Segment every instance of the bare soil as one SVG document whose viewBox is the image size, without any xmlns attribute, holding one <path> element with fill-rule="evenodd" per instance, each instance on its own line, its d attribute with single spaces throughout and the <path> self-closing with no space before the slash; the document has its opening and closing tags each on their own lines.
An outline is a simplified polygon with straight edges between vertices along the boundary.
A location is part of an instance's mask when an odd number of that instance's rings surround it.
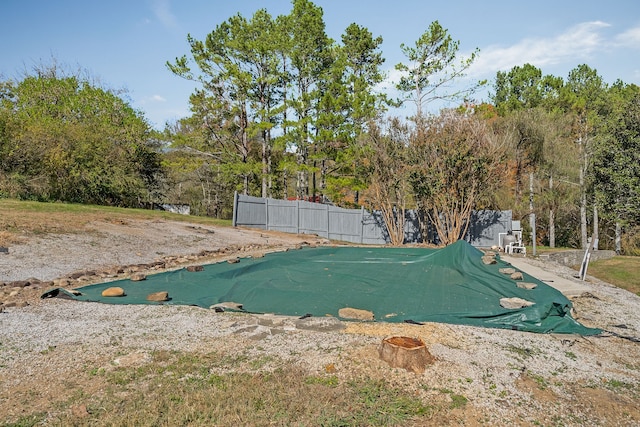
<svg viewBox="0 0 640 427">
<path fill-rule="evenodd" d="M 342 380 L 359 377 L 383 379 L 442 409 L 432 418 L 433 425 L 553 425 L 640 426 L 640 345 L 632 339 L 640 337 L 640 297 L 589 277 L 590 291 L 573 299 L 579 321 L 609 331 L 600 337 L 529 333 L 433 323 L 422 325 L 352 322 L 222 313 L 191 307 L 109 305 L 39 298 L 51 286 L 71 288 L 99 281 L 111 280 L 142 271 L 146 274 L 237 257 L 253 256 L 269 251 L 294 250 L 301 245 L 334 244 L 316 236 L 296 235 L 154 219 L 101 218 L 72 225 L 62 217 L 48 216 L 44 232 L 0 230 L 9 253 L 0 253 L 0 344 L 0 424 L 13 422 L 38 407 L 48 411 L 78 411 L 77 405 L 64 406 L 75 396 L 100 393 L 103 380 L 87 371 L 115 366 L 145 364 L 153 351 L 215 352 L 231 356 L 245 355 L 247 361 L 219 369 L 254 372 L 293 364 L 318 375 L 330 373 Z M 436 361 L 420 374 L 389 366 L 377 356 L 381 340 L 391 335 L 421 338 Z M 560 265 L 548 264 L 546 268 L 567 278 L 571 273 Z M 452 395 L 467 398 L 464 405 L 452 405 Z M 252 358 L 273 361 L 257 365 L 251 363 Z"/>
</svg>

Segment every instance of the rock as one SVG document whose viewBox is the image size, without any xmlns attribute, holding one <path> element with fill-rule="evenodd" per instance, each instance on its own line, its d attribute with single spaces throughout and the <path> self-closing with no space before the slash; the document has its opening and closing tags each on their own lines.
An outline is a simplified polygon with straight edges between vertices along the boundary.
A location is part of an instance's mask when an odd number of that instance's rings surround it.
<svg viewBox="0 0 640 427">
<path fill-rule="evenodd" d="M 500 299 L 500 304 L 503 308 L 510 309 L 516 309 L 528 307 L 534 305 L 535 303 L 516 297 L 510 298 L 504 298 Z"/>
<path fill-rule="evenodd" d="M 119 297 L 126 296 L 124 289 L 120 287 L 111 287 L 106 289 L 102 292 L 102 296 L 105 297 Z"/>
<path fill-rule="evenodd" d="M 223 312 L 228 309 L 233 310 L 243 310 L 243 304 L 234 302 L 221 302 L 210 306 L 210 309 L 214 309 L 217 312 Z"/>
<path fill-rule="evenodd" d="M 0 254 L 8 254 L 9 252 L 9 248 L 7 247 L 0 246 Z"/>
<path fill-rule="evenodd" d="M 482 256 L 482 262 L 486 265 L 496 264 L 497 261 L 496 260 L 494 256 L 490 256 L 484 255 L 486 256 Z"/>
<path fill-rule="evenodd" d="M 513 268 L 500 268 L 499 271 L 502 274 L 510 275 L 516 272 L 517 271 Z"/>
<path fill-rule="evenodd" d="M 326 332 L 342 330 L 346 328 L 346 326 L 343 322 L 338 319 L 334 317 L 304 317 L 306 318 L 296 320 L 295 325 L 297 329 L 314 331 L 321 332 Z"/>
<path fill-rule="evenodd" d="M 75 272 L 69 275 L 69 278 L 75 280 L 76 280 L 84 276 L 95 276 L 97 272 L 93 271 L 89 270 L 90 271 L 81 271 Z"/>
<path fill-rule="evenodd" d="M 348 319 L 360 320 L 369 321 L 374 321 L 374 313 L 370 311 L 366 310 L 353 308 L 349 307 L 346 307 L 339 310 L 338 315 L 343 318 Z"/>
<path fill-rule="evenodd" d="M 71 281 L 67 278 L 63 278 L 59 279 L 55 279 L 53 282 L 55 287 L 66 287 L 71 285 Z"/>
<path fill-rule="evenodd" d="M 142 281 L 146 280 L 146 275 L 142 273 L 136 273 L 131 275 L 130 280 L 134 282 Z"/>
<path fill-rule="evenodd" d="M 535 289 L 537 286 L 537 284 L 526 282 L 518 282 L 517 285 L 518 288 L 529 290 Z"/>
<path fill-rule="evenodd" d="M 149 301 L 158 302 L 162 302 L 167 301 L 169 300 L 169 296 L 167 291 L 158 291 L 160 292 L 155 292 L 148 295 L 146 299 Z"/>
<path fill-rule="evenodd" d="M 107 269 L 103 272 L 106 274 L 110 276 L 116 276 L 124 273 L 124 269 L 121 267 L 113 267 L 108 269 Z"/>
<path fill-rule="evenodd" d="M 13 288 L 22 288 L 30 286 L 32 284 L 28 281 L 24 280 L 20 281 L 15 281 L 10 283 L 10 286 Z"/>
<path fill-rule="evenodd" d="M 186 269 L 189 272 L 199 272 L 204 270 L 204 267 L 201 265 L 196 265 L 192 266 L 187 266 Z"/>
<path fill-rule="evenodd" d="M 239 263 L 240 261 L 240 259 L 238 258 L 231 258 L 233 259 L 229 259 L 227 262 L 231 264 Z"/>
<path fill-rule="evenodd" d="M 510 275 L 510 277 L 511 279 L 516 280 L 523 280 L 523 274 L 520 272 L 515 272 Z"/>
</svg>

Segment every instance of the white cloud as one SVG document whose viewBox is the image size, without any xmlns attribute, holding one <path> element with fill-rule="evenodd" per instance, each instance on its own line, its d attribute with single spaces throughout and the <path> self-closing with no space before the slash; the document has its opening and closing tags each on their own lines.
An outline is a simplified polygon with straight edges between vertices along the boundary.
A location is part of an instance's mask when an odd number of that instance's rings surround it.
<svg viewBox="0 0 640 427">
<path fill-rule="evenodd" d="M 640 27 L 636 27 L 628 30 L 616 36 L 615 43 L 620 46 L 625 47 L 636 48 L 636 49 L 640 48 Z"/>
<path fill-rule="evenodd" d="M 146 106 L 151 104 L 164 103 L 168 100 L 162 96 L 156 94 L 149 97 L 145 97 L 138 100 L 138 103 L 141 105 Z"/>
<path fill-rule="evenodd" d="M 169 0 L 152 0 L 151 4 L 153 12 L 157 19 L 166 27 L 171 28 L 175 28 L 177 25 L 176 18 L 172 13 L 170 9 L 170 4 Z"/>
<path fill-rule="evenodd" d="M 540 68 L 544 66 L 567 62 L 577 63 L 608 47 L 611 43 L 603 37 L 602 31 L 610 25 L 599 20 L 579 24 L 554 37 L 544 38 L 527 38 L 511 46 L 490 46 L 482 49 L 478 58 L 469 71 L 469 76 L 485 76 L 492 75 L 499 71 L 506 71 L 518 65 L 529 63 Z"/>
</svg>

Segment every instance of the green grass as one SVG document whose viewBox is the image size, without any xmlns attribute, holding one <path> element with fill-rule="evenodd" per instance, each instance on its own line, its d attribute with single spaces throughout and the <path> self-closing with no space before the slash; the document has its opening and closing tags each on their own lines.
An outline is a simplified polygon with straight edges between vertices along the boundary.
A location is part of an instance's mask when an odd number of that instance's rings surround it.
<svg viewBox="0 0 640 427">
<path fill-rule="evenodd" d="M 588 274 L 601 280 L 627 290 L 640 296 L 640 257 L 632 256 L 617 256 L 611 259 L 594 261 L 590 263 L 587 270 Z M 554 252 L 559 252 L 567 250 L 577 250 L 573 248 L 550 248 L 547 246 L 536 246 L 537 255 Z M 532 254 L 532 247 L 527 245 L 527 255 Z"/>
<path fill-rule="evenodd" d="M 156 352 L 149 363 L 136 367 L 116 367 L 107 371 L 89 367 L 79 375 L 105 382 L 99 393 L 85 393 L 80 390 L 67 400 L 50 402 L 46 408 L 30 408 L 18 419 L 0 419 L 1 426 L 30 426 L 44 424 L 55 426 L 78 425 L 110 426 L 115 425 L 156 426 L 185 425 L 201 426 L 216 425 L 284 425 L 365 426 L 424 425 L 439 409 L 464 408 L 467 398 L 453 394 L 451 406 L 439 408 L 425 403 L 413 393 L 396 388 L 385 381 L 360 378 L 341 380 L 334 375 L 311 376 L 299 368 L 289 367 L 269 372 L 213 372 L 212 367 L 220 364 L 220 355 L 215 353 L 199 354 L 176 352 Z M 79 405 L 86 406 L 88 414 L 80 418 L 65 408 Z M 234 369 L 229 364 L 225 369 Z"/>
<path fill-rule="evenodd" d="M 608 283 L 615 285 L 638 295 L 640 295 L 640 257 L 624 256 L 617 256 L 611 259 L 595 261 L 589 264 L 587 271 L 588 274 Z"/>
<path fill-rule="evenodd" d="M 6 213 L 18 210 L 24 213 L 66 214 L 78 216 L 101 216 L 118 218 L 123 216 L 138 219 L 163 219 L 207 224 L 226 225 L 231 225 L 231 220 L 223 220 L 206 217 L 184 215 L 163 211 L 144 209 L 124 208 L 108 206 L 76 204 L 68 203 L 49 203 L 29 201 L 21 201 L 13 199 L 4 199 L 0 198 L 0 213 Z"/>
<path fill-rule="evenodd" d="M 73 204 L 65 203 L 47 203 L 9 199 L 0 199 L 0 246 L 7 246 L 20 241 L 29 235 L 40 235 L 52 233 L 76 233 L 85 231 L 85 226 L 91 222 L 98 221 L 124 224 L 132 220 L 146 220 L 157 221 L 166 220 L 186 222 L 202 225 L 231 226 L 231 220 L 222 220 L 205 217 L 177 214 L 169 212 L 140 209 L 134 209 L 105 206 Z"/>
</svg>

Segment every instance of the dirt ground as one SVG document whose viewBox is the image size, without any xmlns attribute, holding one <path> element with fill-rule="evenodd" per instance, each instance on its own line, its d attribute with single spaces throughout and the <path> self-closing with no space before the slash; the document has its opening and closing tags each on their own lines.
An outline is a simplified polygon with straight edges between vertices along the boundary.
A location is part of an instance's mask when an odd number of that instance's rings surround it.
<svg viewBox="0 0 640 427">
<path fill-rule="evenodd" d="M 284 363 L 301 364 L 311 372 L 331 372 L 344 380 L 358 375 L 384 379 L 393 385 L 409 389 L 426 401 L 445 403 L 454 395 L 465 396 L 467 404 L 437 414 L 432 425 L 563 425 L 640 426 L 640 344 L 633 339 L 640 338 L 640 297 L 592 278 L 587 282 L 591 290 L 573 299 L 579 322 L 608 331 L 600 337 L 529 333 L 443 324 L 412 325 L 383 323 L 331 322 L 248 315 L 229 317 L 193 307 L 116 306 L 39 298 L 50 286 L 73 288 L 95 282 L 120 278 L 139 272 L 147 274 L 204 263 L 283 250 L 294 250 L 302 245 L 334 244 L 316 236 L 305 236 L 160 220 L 94 220 L 73 231 L 61 226 L 57 232 L 29 233 L 11 239 L 7 252 L 0 255 L 0 424 L 14 420 L 34 405 L 47 405 L 81 389 L 83 393 L 97 392 L 101 384 L 95 377 L 79 375 L 74 366 L 98 366 L 121 363 L 144 363 L 144 357 L 154 350 L 203 351 L 213 348 L 230 354 L 269 355 Z M 436 361 L 420 374 L 389 366 L 378 358 L 378 345 L 389 334 L 422 338 Z M 568 278 L 573 274 L 564 267 L 551 263 L 544 267 Z M 254 369 L 249 365 L 237 365 L 234 369 Z"/>
</svg>

